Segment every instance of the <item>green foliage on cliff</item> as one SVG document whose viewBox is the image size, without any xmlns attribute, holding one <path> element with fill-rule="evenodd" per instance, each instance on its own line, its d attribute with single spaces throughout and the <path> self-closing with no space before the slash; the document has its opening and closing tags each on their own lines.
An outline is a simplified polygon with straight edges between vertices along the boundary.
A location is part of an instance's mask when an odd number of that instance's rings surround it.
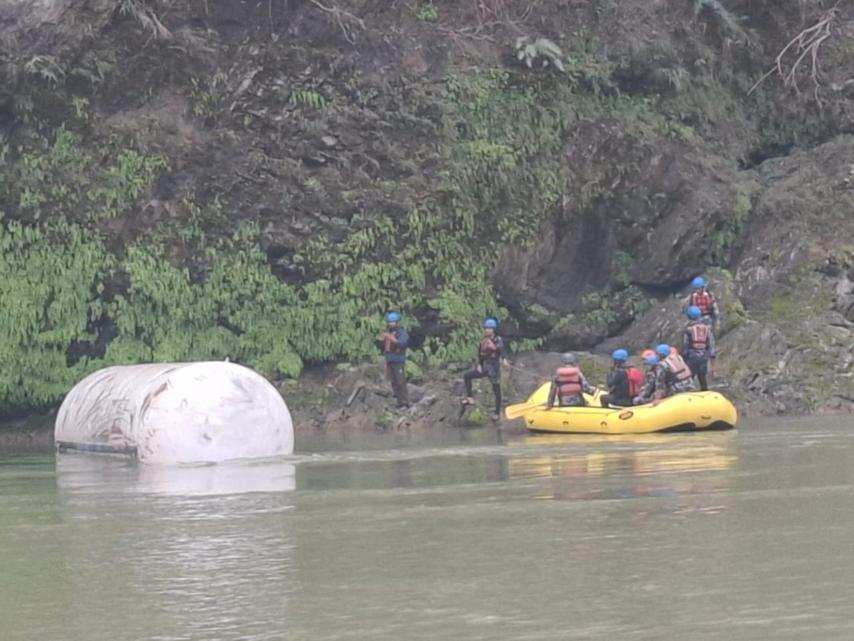
<svg viewBox="0 0 854 641">
<path fill-rule="evenodd" d="M 256 242 L 257 230 L 247 226 L 229 239 L 214 241 L 199 239 L 195 251 L 201 263 L 200 273 L 192 276 L 188 268 L 172 265 L 163 245 L 141 244 L 131 247 L 122 265 L 130 280 L 128 291 L 117 298 L 114 308 L 118 334 L 109 347 L 106 357 L 109 362 L 178 361 L 227 358 L 248 364 L 269 376 L 298 376 L 305 360 L 319 362 L 335 359 L 358 360 L 376 352 L 373 339 L 379 328 L 376 309 L 366 316 L 359 301 L 342 297 L 322 278 L 300 288 L 287 285 L 275 278 Z"/>
<path fill-rule="evenodd" d="M 5 155 L 8 165 L 7 170 L 0 173 L 0 204 L 5 203 L 16 217 L 38 221 L 44 217 L 64 217 L 80 221 L 114 218 L 129 212 L 131 208 L 151 185 L 156 176 L 168 166 L 165 158 L 157 155 L 144 155 L 133 149 L 120 146 L 106 166 L 81 144 L 80 136 L 62 126 L 56 131 L 52 141 L 40 136 L 20 147 L 16 159 L 8 149 Z"/>
<path fill-rule="evenodd" d="M 168 161 L 160 155 L 142 153 L 128 140 L 110 140 L 95 154 L 84 140 L 88 117 L 85 99 L 69 100 L 68 125 L 20 139 L 3 153 L 0 206 L 21 223 L 10 223 L 3 229 L 2 268 L 6 276 L 0 302 L 22 315 L 11 315 L 0 341 L 8 362 L 17 363 L 0 387 L 0 409 L 52 403 L 83 373 L 106 364 L 227 358 L 247 364 L 272 377 L 297 377 L 306 363 L 362 360 L 377 355 L 374 341 L 384 310 L 401 309 L 410 328 L 430 322 L 443 329 L 429 336 L 414 359 L 430 366 L 470 359 L 485 315 L 505 316 L 489 283 L 489 271 L 500 249 L 508 243 L 525 244 L 556 211 L 559 197 L 569 189 L 561 155 L 567 132 L 580 117 L 608 114 L 623 119 L 638 136 L 667 132 L 667 120 L 654 114 L 645 100 L 600 94 L 611 70 L 597 63 L 591 49 L 576 49 L 566 55 L 567 73 L 549 76 L 494 69 L 447 77 L 442 94 L 440 190 L 401 218 L 366 211 L 352 220 L 350 234 L 338 244 L 320 235 L 304 245 L 297 257 L 306 277 L 301 285 L 288 285 L 275 278 L 258 243 L 259 231 L 249 225 L 228 238 L 211 238 L 195 225 L 216 214 L 217 206 L 191 207 L 190 221 L 141 236 L 114 255 L 107 250 L 99 226 L 136 211 Z M 221 105 L 220 84 L 194 84 L 191 98 L 195 114 L 206 119 L 216 117 Z M 305 91 L 291 97 L 300 106 L 320 110 L 328 105 Z M 110 325 L 116 329 L 111 341 L 99 340 L 95 328 Z M 70 353 L 90 354 L 71 363 Z"/>
<path fill-rule="evenodd" d="M 74 381 L 93 367 L 85 357 L 74 363 L 68 358 L 69 349 L 73 344 L 90 342 L 96 339 L 91 325 L 106 311 L 101 296 L 103 280 L 113 265 L 113 261 L 99 240 L 78 226 L 60 221 L 48 227 L 26 227 L 16 223 L 0 226 L 0 303 L 4 312 L 0 317 L 0 358 L 4 366 L 0 370 L 0 409 L 40 407 L 54 402 L 63 395 Z"/>
</svg>

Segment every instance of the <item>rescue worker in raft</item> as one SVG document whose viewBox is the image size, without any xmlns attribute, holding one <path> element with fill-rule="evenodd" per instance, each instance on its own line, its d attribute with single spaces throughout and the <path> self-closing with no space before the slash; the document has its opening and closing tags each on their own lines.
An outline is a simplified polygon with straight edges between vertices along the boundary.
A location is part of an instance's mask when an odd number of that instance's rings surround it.
<svg viewBox="0 0 854 641">
<path fill-rule="evenodd" d="M 689 306 L 685 313 L 689 320 L 683 332 L 683 353 L 687 355 L 685 359 L 693 374 L 699 381 L 700 389 L 704 391 L 708 390 L 708 375 L 710 371 L 710 363 L 714 361 L 716 353 L 714 330 L 710 325 L 702 322 L 700 309 L 695 306 Z"/>
<path fill-rule="evenodd" d="M 663 399 L 680 392 L 691 391 L 693 387 L 693 375 L 690 369 L 676 350 L 665 344 L 661 344 L 656 347 L 655 353 L 647 354 L 644 361 L 648 368 L 645 383 L 639 395 L 634 400 L 635 405 L 647 403 L 651 401 L 654 405 Z"/>
<path fill-rule="evenodd" d="M 676 349 L 667 344 L 659 344 L 655 350 L 660 361 L 656 384 L 656 391 L 654 395 L 654 400 L 660 400 L 677 393 L 694 390 L 692 371 Z"/>
<path fill-rule="evenodd" d="M 648 349 L 642 353 L 642 357 L 645 367 L 644 383 L 640 391 L 637 396 L 633 398 L 633 405 L 640 405 L 645 404 L 653 400 L 659 378 L 659 359 L 654 350 Z"/>
<path fill-rule="evenodd" d="M 629 353 L 624 349 L 617 349 L 612 354 L 612 367 L 607 376 L 608 393 L 602 396 L 600 400 L 601 406 L 605 408 L 616 406 L 620 407 L 631 406 L 634 397 L 638 395 L 643 385 L 644 377 L 640 371 L 628 364 Z"/>
<path fill-rule="evenodd" d="M 562 407 L 584 406 L 585 402 L 582 393 L 594 394 L 596 389 L 589 385 L 578 364 L 578 359 L 575 353 L 566 353 L 561 356 L 561 366 L 557 369 L 549 391 L 548 408 L 554 407 L 556 401 Z"/>
<path fill-rule="evenodd" d="M 463 405 L 473 405 L 475 401 L 473 395 L 472 383 L 474 379 L 488 378 L 491 384 L 494 398 L 494 412 L 492 416 L 493 421 L 499 420 L 502 402 L 501 383 L 501 364 L 508 364 L 504 356 L 504 344 L 502 338 L 497 335 L 498 321 L 494 318 L 487 318 L 483 323 L 483 337 L 478 345 L 476 367 L 463 375 L 466 397 L 463 401 Z"/>
<path fill-rule="evenodd" d="M 380 333 L 379 340 L 380 346 L 385 359 L 386 375 L 391 385 L 396 401 L 398 409 L 405 409 L 409 407 L 408 391 L 405 371 L 406 359 L 406 352 L 409 341 L 409 336 L 406 330 L 399 324 L 401 317 L 398 312 L 388 312 L 385 318 L 387 325 L 386 330 Z"/>
<path fill-rule="evenodd" d="M 698 308 L 701 314 L 700 319 L 717 331 L 719 327 L 721 319 L 720 311 L 715 296 L 707 289 L 708 283 L 703 277 L 697 276 L 691 283 L 693 290 L 684 303 L 683 310 L 687 310 L 687 308 L 693 306 Z"/>
</svg>

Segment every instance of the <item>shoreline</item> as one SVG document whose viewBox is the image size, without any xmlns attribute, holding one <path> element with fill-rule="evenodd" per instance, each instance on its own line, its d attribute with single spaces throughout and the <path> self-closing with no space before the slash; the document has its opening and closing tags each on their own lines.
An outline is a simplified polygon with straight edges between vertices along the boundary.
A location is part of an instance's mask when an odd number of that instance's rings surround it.
<svg viewBox="0 0 854 641">
<path fill-rule="evenodd" d="M 295 439 L 308 443 L 328 439 L 339 441 L 370 435 L 391 441 L 395 437 L 409 438 L 437 430 L 495 427 L 503 432 L 524 429 L 520 421 L 503 419 L 494 424 L 490 419 L 492 396 L 489 386 L 481 381 L 475 384 L 477 404 L 463 419 L 459 417 L 460 403 L 463 393 L 462 374 L 469 365 L 462 363 L 420 373 L 409 379 L 410 408 L 406 410 L 393 409 L 394 399 L 381 363 L 365 363 L 343 367 L 339 365 L 319 366 L 305 372 L 299 379 L 280 382 L 277 387 L 288 406 L 293 420 Z M 854 405 L 833 406 L 804 404 L 786 407 L 773 403 L 766 395 L 751 393 L 733 382 L 732 374 L 716 378 L 711 386 L 731 400 L 739 411 L 739 419 L 762 417 L 794 418 L 804 416 L 850 415 Z M 525 352 L 512 356 L 512 366 L 502 372 L 502 387 L 505 406 L 523 401 L 555 371 L 561 355 L 553 352 Z M 53 429 L 58 407 L 49 411 L 19 417 L 0 423 L 0 451 L 45 452 L 53 450 Z M 603 382 L 611 362 L 606 356 L 577 351 L 584 372 L 595 385 Z"/>
<path fill-rule="evenodd" d="M 458 420 L 458 394 L 454 393 L 453 384 L 443 390 L 436 389 L 437 382 L 427 386 L 409 385 L 415 402 L 409 410 L 399 411 L 387 406 L 392 393 L 378 384 L 366 382 L 360 379 L 351 388 L 359 390 L 360 403 L 336 402 L 330 398 L 315 399 L 316 404 L 299 405 L 291 410 L 294 422 L 294 433 L 296 441 L 303 440 L 308 444 L 328 439 L 341 440 L 367 438 L 391 442 L 403 436 L 408 438 L 439 430 L 462 430 L 491 427 L 504 432 L 525 431 L 520 421 L 503 419 L 494 424 L 487 419 L 489 395 L 480 394 L 479 412 L 477 417 Z M 48 453 L 54 450 L 53 430 L 56 413 L 38 414 L 0 423 L 0 453 Z M 761 405 L 733 399 L 738 409 L 740 422 L 748 418 L 778 418 L 782 420 L 811 416 L 850 416 L 848 411 L 794 412 L 784 413 L 764 411 Z M 518 394 L 512 394 L 508 405 L 519 401 Z M 290 398 L 302 400 L 297 393 Z"/>
</svg>

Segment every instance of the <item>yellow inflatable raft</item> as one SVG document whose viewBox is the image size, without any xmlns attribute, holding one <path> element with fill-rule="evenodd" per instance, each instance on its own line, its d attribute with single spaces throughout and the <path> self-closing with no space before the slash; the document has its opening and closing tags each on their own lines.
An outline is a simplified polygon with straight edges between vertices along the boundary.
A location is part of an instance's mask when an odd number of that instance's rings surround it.
<svg viewBox="0 0 854 641">
<path fill-rule="evenodd" d="M 546 383 L 533 393 L 525 404 L 540 404 L 522 414 L 526 426 L 530 431 L 560 433 L 639 434 L 655 432 L 730 429 L 736 426 L 738 417 L 736 409 L 729 400 L 719 393 L 714 391 L 681 393 L 665 399 L 654 406 L 650 404 L 631 407 L 606 409 L 601 407 L 600 398 L 603 393 L 600 389 L 593 395 L 585 395 L 586 407 L 560 407 L 546 408 L 550 384 Z"/>
</svg>

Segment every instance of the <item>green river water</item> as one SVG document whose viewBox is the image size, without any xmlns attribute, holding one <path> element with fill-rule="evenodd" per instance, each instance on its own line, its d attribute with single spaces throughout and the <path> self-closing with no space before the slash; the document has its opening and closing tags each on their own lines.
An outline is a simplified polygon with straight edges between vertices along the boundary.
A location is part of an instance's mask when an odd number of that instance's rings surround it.
<svg viewBox="0 0 854 641">
<path fill-rule="evenodd" d="M 435 640 L 820 640 L 854 640 L 854 420 L 839 418 L 746 421 L 739 431 L 623 437 L 505 435 L 493 430 L 436 432 L 415 442 L 389 437 L 347 442 L 298 442 L 299 452 L 287 460 L 184 468 L 157 468 L 83 455 L 0 454 L 0 637 L 2 641 Z"/>
</svg>

